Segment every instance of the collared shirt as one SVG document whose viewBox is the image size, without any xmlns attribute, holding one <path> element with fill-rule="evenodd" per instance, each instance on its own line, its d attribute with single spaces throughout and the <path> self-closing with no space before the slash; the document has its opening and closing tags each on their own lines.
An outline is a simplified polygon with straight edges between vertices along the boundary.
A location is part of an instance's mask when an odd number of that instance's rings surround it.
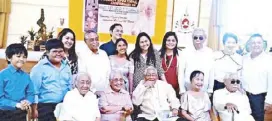
<svg viewBox="0 0 272 121">
<path fill-rule="evenodd" d="M 85 94 L 85 96 L 82 96 L 79 92 L 77 88 L 74 89 L 68 92 L 67 93 L 64 98 L 64 99 L 60 113 L 59 119 L 60 121 L 64 120 L 75 121 L 94 121 L 101 116 L 100 115 L 100 114 L 98 106 L 98 100 L 93 92 L 90 91 Z"/>
<path fill-rule="evenodd" d="M 214 72 L 213 65 L 214 67 L 213 53 L 211 49 L 207 47 L 204 47 L 200 50 L 188 51 L 184 51 L 180 57 L 181 57 L 182 65 L 181 65 L 183 69 L 180 70 L 185 73 L 181 73 L 181 77 L 185 78 L 184 79 L 183 83 L 185 84 L 180 85 L 180 93 L 183 93 L 191 88 L 190 77 L 191 73 L 196 70 L 202 71 L 204 74 L 204 84 L 202 90 L 203 91 L 205 91 L 211 93 L 213 92 L 214 76 Z"/>
<path fill-rule="evenodd" d="M 234 121 L 242 121 L 238 119 L 243 119 L 243 121 L 250 121 L 254 118 L 251 116 L 251 110 L 249 100 L 246 94 L 242 94 L 240 91 L 232 92 L 234 93 L 229 92 L 225 87 L 224 89 L 220 89 L 215 91 L 214 93 L 213 100 L 214 106 L 216 110 L 219 114 L 221 121 L 232 121 L 232 113 L 225 109 L 224 107 L 225 107 L 227 103 L 231 103 L 237 106 L 239 113 L 239 114 L 235 112 L 235 116 Z M 249 120 L 246 120 L 247 119 Z"/>
<path fill-rule="evenodd" d="M 99 107 L 101 108 L 107 106 L 120 106 L 122 107 L 127 106 L 132 108 L 133 109 L 132 101 L 131 101 L 129 93 L 123 89 L 122 89 L 118 92 L 113 91 L 109 86 L 102 94 L 99 100 Z M 123 113 L 123 111 L 118 111 L 118 112 L 103 114 L 102 113 L 101 120 L 102 121 L 120 121 L 120 118 Z M 126 119 L 126 121 L 131 121 L 131 117 L 129 115 Z"/>
<path fill-rule="evenodd" d="M 226 73 L 236 73 L 240 74 L 242 67 L 242 56 L 241 56 L 238 54 L 234 53 L 233 55 L 229 55 L 225 54 L 221 51 L 217 51 L 219 52 L 215 52 L 214 55 L 215 62 L 214 64 L 218 66 L 216 66 L 214 66 L 214 75 L 215 75 L 214 79 L 218 81 L 223 83 L 224 82 L 223 79 L 224 78 Z M 219 66 L 217 65 L 221 65 Z"/>
<path fill-rule="evenodd" d="M 108 56 L 113 55 L 114 55 L 115 50 L 116 52 L 116 47 L 113 41 L 112 40 L 108 42 L 101 45 L 100 48 L 100 49 L 104 50 L 107 54 Z"/>
<path fill-rule="evenodd" d="M 52 63 L 46 58 L 45 58 L 41 60 L 32 68 L 30 75 L 31 80 L 34 84 L 35 94 L 35 103 L 58 103 L 62 101 L 65 95 L 70 89 L 71 88 L 72 76 L 70 68 L 67 62 L 68 61 L 62 61 L 61 64 L 60 68 L 58 68 L 54 67 Z"/>
<path fill-rule="evenodd" d="M 97 91 L 103 91 L 108 87 L 109 83 L 109 76 L 111 71 L 109 58 L 108 57 L 105 51 L 98 49 L 97 53 L 93 53 L 89 48 L 86 48 L 84 52 L 81 52 L 77 55 L 79 55 L 79 72 L 85 72 L 89 74 L 91 78 L 93 86 Z"/>
<path fill-rule="evenodd" d="M 252 59 L 250 55 L 250 54 L 244 56 L 243 60 L 242 79 L 242 87 L 247 91 L 254 94 L 259 94 L 263 93 L 268 92 L 269 94 L 267 94 L 265 101 L 267 103 L 272 104 L 272 94 L 269 93 L 272 93 L 272 83 L 269 82 L 272 82 L 272 68 L 271 64 L 272 60 L 271 56 L 266 54 L 265 52 L 262 52 L 260 55 Z"/>
<path fill-rule="evenodd" d="M 21 70 L 16 70 L 14 66 L 10 64 L 7 67 L 0 72 L 0 110 L 15 110 L 16 104 L 23 100 L 28 100 L 31 104 L 34 100 L 34 89 L 33 84 L 30 79 L 28 74 L 20 69 Z"/>
<path fill-rule="evenodd" d="M 142 113 L 137 116 L 139 117 L 143 117 L 149 120 L 154 120 L 154 119 L 159 117 L 159 113 L 162 111 L 171 111 L 170 107 L 171 105 L 172 109 L 179 109 L 180 105 L 179 101 L 176 97 L 176 94 L 172 86 L 166 82 L 165 81 L 157 80 L 154 86 L 155 87 L 149 88 L 145 87 L 144 84 L 145 81 L 143 79 L 138 85 L 134 91 L 133 94 L 132 100 L 134 105 L 140 106 L 140 109 Z"/>
</svg>

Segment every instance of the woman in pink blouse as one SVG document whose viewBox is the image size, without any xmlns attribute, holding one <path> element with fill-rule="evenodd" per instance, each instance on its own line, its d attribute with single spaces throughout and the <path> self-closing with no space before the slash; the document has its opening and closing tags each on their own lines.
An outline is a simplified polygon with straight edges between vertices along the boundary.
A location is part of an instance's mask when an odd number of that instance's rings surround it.
<svg viewBox="0 0 272 121">
<path fill-rule="evenodd" d="M 110 84 L 109 88 L 104 91 L 103 92 L 99 100 L 99 104 L 101 115 L 101 121 L 121 121 L 119 120 L 126 121 L 131 121 L 131 119 L 130 115 L 133 109 L 132 103 L 129 93 L 125 90 L 123 89 L 124 81 L 123 77 L 121 72 L 112 72 L 110 78 Z"/>
<path fill-rule="evenodd" d="M 111 69 L 113 71 L 118 71 L 122 73 L 124 81 L 124 89 L 127 91 L 131 94 L 132 94 L 133 83 L 133 79 L 134 67 L 133 63 L 130 61 L 129 60 L 127 53 L 128 44 L 126 40 L 122 38 L 118 38 L 120 39 L 117 39 L 115 44 L 116 48 L 115 54 L 110 56 L 109 59 L 110 59 Z"/>
</svg>

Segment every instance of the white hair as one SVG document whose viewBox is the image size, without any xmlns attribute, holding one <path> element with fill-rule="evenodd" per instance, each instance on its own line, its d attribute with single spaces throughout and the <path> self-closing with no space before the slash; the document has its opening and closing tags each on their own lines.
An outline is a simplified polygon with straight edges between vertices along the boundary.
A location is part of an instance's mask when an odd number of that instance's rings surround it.
<svg viewBox="0 0 272 121">
<path fill-rule="evenodd" d="M 152 70 L 155 71 L 156 75 L 158 75 L 157 69 L 156 68 L 152 66 L 149 66 L 145 69 L 144 74 L 145 75 L 147 75 L 148 70 Z"/>
<path fill-rule="evenodd" d="M 203 34 L 203 36 L 206 40 L 207 36 L 205 30 L 202 28 L 195 28 L 192 33 L 192 37 L 194 37 L 195 33 L 198 32 L 202 32 Z"/>
<path fill-rule="evenodd" d="M 91 81 L 91 78 L 89 74 L 85 72 L 80 72 L 74 75 L 73 76 L 72 87 L 73 89 L 76 88 L 78 82 L 81 76 L 87 76 L 90 81 Z"/>
<path fill-rule="evenodd" d="M 236 73 L 225 73 L 225 75 L 223 79 L 225 81 L 229 80 L 230 79 L 238 79 L 238 74 Z"/>
<path fill-rule="evenodd" d="M 121 71 L 112 71 L 110 75 L 110 81 L 113 80 L 116 75 L 120 75 L 124 80 L 123 73 L 122 75 Z"/>
</svg>

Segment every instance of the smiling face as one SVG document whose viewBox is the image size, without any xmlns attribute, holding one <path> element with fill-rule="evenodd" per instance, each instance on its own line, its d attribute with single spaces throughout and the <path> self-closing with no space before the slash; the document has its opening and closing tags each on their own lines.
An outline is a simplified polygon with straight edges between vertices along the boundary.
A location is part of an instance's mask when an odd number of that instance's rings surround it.
<svg viewBox="0 0 272 121">
<path fill-rule="evenodd" d="M 111 31 L 110 32 L 110 33 L 112 37 L 112 39 L 116 40 L 117 39 L 121 38 L 123 33 L 123 27 L 121 26 L 117 26 Z"/>
<path fill-rule="evenodd" d="M 228 38 L 227 39 L 225 44 L 225 48 L 231 51 L 234 51 L 237 45 L 236 40 L 234 38 L 230 37 Z"/>
<path fill-rule="evenodd" d="M 166 48 L 170 50 L 173 50 L 177 45 L 177 41 L 174 36 L 169 36 L 166 41 Z"/>
<path fill-rule="evenodd" d="M 23 53 L 21 54 L 15 54 L 11 56 L 13 57 L 6 59 L 17 69 L 21 69 L 25 63 L 27 58 Z"/>
<path fill-rule="evenodd" d="M 64 52 L 63 48 L 55 48 L 57 49 L 54 48 L 52 49 L 48 52 L 47 51 L 48 59 L 51 61 L 49 62 L 56 63 L 60 63 L 64 56 Z"/>
<path fill-rule="evenodd" d="M 140 38 L 139 45 L 142 51 L 148 51 L 148 50 L 150 46 L 150 40 L 145 36 L 143 36 Z"/>
<path fill-rule="evenodd" d="M 191 81 L 192 89 L 201 90 L 201 89 L 203 86 L 204 75 L 201 73 L 197 74 L 196 74 L 195 78 L 194 76 L 193 79 Z"/>
<path fill-rule="evenodd" d="M 95 33 L 89 33 L 87 36 L 85 41 L 87 45 L 89 48 L 89 49 L 93 50 L 97 50 L 99 46 L 99 39 L 97 34 Z"/>
<path fill-rule="evenodd" d="M 69 32 L 61 38 L 63 39 L 61 40 L 64 45 L 65 50 L 66 49 L 69 49 L 74 45 L 75 41 L 74 37 L 72 33 Z"/>
<path fill-rule="evenodd" d="M 83 96 L 90 90 L 91 82 L 90 78 L 85 74 L 81 75 L 79 76 L 81 77 L 78 77 L 76 86 L 81 95 L 83 95 Z"/>
<path fill-rule="evenodd" d="M 146 74 L 144 78 L 145 78 L 145 81 L 156 81 L 158 79 L 158 75 L 155 70 L 151 69 L 148 69 Z"/>
<path fill-rule="evenodd" d="M 117 44 L 116 42 L 117 46 L 116 44 L 116 49 L 119 54 L 125 54 L 127 50 L 127 46 L 125 42 L 123 41 L 119 41 Z"/>
<path fill-rule="evenodd" d="M 117 92 L 121 90 L 123 88 L 124 82 L 123 76 L 119 73 L 118 73 L 114 74 L 114 75 L 111 80 L 110 83 L 110 87 L 111 85 L 112 90 Z"/>
<path fill-rule="evenodd" d="M 253 37 L 252 39 L 251 37 L 250 44 L 250 48 L 252 53 L 261 53 L 263 51 L 264 47 L 264 43 L 262 38 L 260 37 Z"/>
<path fill-rule="evenodd" d="M 193 44 L 197 45 L 200 44 L 198 45 L 203 45 L 205 41 L 205 39 L 206 39 L 204 34 L 206 34 L 204 32 L 199 30 L 200 31 L 194 31 L 193 36 Z"/>
</svg>

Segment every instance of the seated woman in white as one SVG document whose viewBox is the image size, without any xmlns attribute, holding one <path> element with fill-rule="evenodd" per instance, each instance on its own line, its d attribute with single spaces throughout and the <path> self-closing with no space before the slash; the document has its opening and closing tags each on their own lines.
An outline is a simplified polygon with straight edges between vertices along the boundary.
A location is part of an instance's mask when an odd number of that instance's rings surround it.
<svg viewBox="0 0 272 121">
<path fill-rule="evenodd" d="M 75 88 L 67 93 L 64 98 L 64 99 L 60 113 L 59 117 L 57 118 L 61 121 L 100 121 L 100 112 L 98 106 L 98 100 L 93 92 L 90 91 L 91 83 L 91 78 L 85 73 L 79 73 L 79 75 L 78 73 L 74 79 L 75 87 Z"/>
<path fill-rule="evenodd" d="M 251 115 L 251 110 L 248 97 L 247 96 L 244 92 L 240 92 L 239 90 L 240 86 L 240 82 L 238 79 L 238 75 L 234 73 L 226 73 L 225 77 L 224 78 L 225 88 L 217 90 L 214 93 L 213 100 L 214 106 L 219 115 L 220 119 L 220 121 L 255 121 L 253 117 Z"/>
</svg>

